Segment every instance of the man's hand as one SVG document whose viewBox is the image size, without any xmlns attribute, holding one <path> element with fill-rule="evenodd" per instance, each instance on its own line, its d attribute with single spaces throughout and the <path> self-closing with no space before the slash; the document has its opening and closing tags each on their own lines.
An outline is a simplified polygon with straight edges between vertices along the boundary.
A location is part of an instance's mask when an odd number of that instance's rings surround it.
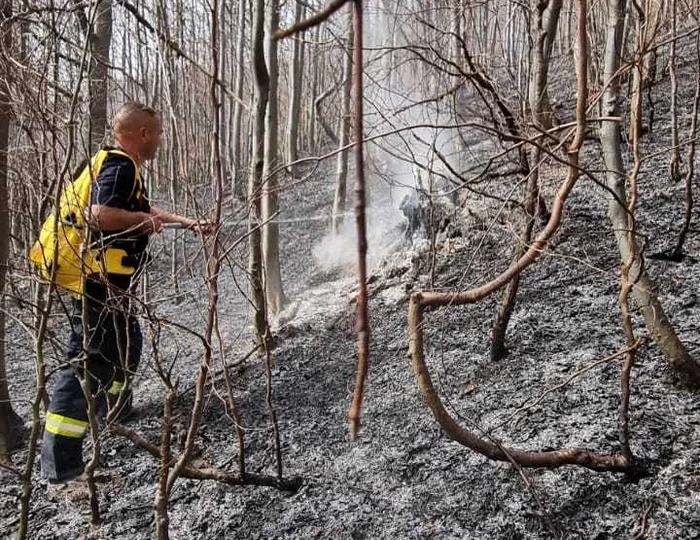
<svg viewBox="0 0 700 540">
<path fill-rule="evenodd" d="M 154 228 L 153 232 L 159 232 L 166 223 L 168 227 L 189 229 L 193 231 L 200 232 L 205 235 L 212 234 L 215 229 L 214 225 L 206 220 L 195 220 L 174 213 L 170 213 L 160 208 L 152 206 L 150 212 L 151 217 L 160 221 L 158 228 Z"/>
<path fill-rule="evenodd" d="M 150 214 L 144 222 L 140 226 L 140 231 L 145 234 L 150 235 L 162 232 L 163 228 L 163 221 L 159 215 Z"/>
<path fill-rule="evenodd" d="M 208 235 L 213 233 L 215 228 L 213 224 L 205 220 L 201 220 L 195 221 L 193 220 L 187 227 L 187 228 L 196 232 L 200 232 L 204 235 Z"/>
</svg>

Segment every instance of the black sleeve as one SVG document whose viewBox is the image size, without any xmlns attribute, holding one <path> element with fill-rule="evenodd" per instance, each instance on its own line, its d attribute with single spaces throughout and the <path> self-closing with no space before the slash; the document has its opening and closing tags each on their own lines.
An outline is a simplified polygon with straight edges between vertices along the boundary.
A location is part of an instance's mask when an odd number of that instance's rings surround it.
<svg viewBox="0 0 700 540">
<path fill-rule="evenodd" d="M 130 209 L 130 200 L 134 195 L 136 170 L 133 162 L 129 159 L 122 156 L 110 156 L 103 165 L 101 170 L 93 184 L 91 194 L 91 205 L 100 205 L 117 208 Z"/>
</svg>

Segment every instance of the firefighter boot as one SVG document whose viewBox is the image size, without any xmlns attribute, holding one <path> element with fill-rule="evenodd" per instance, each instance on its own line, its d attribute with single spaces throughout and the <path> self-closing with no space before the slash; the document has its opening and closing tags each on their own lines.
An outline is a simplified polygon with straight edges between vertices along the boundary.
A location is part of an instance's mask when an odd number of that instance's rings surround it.
<svg viewBox="0 0 700 540">
<path fill-rule="evenodd" d="M 81 474 L 84 469 L 82 450 L 82 442 L 89 428 L 87 419 L 85 398 L 75 371 L 69 367 L 59 370 L 55 391 L 47 412 L 41 455 L 41 460 L 42 475 L 51 482 L 64 482 L 72 480 Z"/>
<path fill-rule="evenodd" d="M 41 473 L 42 477 L 47 478 L 50 483 L 63 483 L 73 480 L 81 475 L 84 470 L 84 464 L 82 454 L 82 438 L 76 438 L 57 435 L 45 430 L 41 452 Z"/>
</svg>

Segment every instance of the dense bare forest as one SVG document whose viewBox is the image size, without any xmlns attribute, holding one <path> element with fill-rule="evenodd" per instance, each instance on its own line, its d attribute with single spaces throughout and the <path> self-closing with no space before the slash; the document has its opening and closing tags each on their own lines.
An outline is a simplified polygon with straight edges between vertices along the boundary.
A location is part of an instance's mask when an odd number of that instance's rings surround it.
<svg viewBox="0 0 700 540">
<path fill-rule="evenodd" d="M 688 539 L 700 537 L 700 371 L 698 233 L 694 204 L 700 92 L 700 7 L 696 0 L 482 0 L 293 0 L 131 0 L 0 0 L 0 33 L 0 538 L 621 538 Z M 163 131 L 159 154 L 142 169 L 150 202 L 212 226 L 212 235 L 171 226 L 152 236 L 146 265 L 131 296 L 144 338 L 139 370 L 115 394 L 118 407 L 133 393 L 135 413 L 125 421 L 111 405 L 104 416 L 96 408 L 85 342 L 81 358 L 66 358 L 70 300 L 55 282 L 38 274 L 27 255 L 69 184 L 102 146 L 114 144 L 112 117 L 123 103 L 136 101 L 159 112 Z M 39 462 L 49 403 L 59 371 L 74 365 L 88 404 L 84 446 L 85 471 L 75 482 L 52 484 L 42 477 Z"/>
</svg>

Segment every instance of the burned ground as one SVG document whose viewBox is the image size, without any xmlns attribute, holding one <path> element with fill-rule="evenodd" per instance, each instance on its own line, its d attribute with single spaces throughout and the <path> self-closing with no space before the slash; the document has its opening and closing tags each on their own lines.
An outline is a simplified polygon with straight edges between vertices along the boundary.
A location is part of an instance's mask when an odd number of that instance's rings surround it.
<svg viewBox="0 0 700 540">
<path fill-rule="evenodd" d="M 345 421 L 355 377 L 355 349 L 352 265 L 322 266 L 312 253 L 328 229 L 323 219 L 282 225 L 283 275 L 292 305 L 277 329 L 273 354 L 274 402 L 279 415 L 285 475 L 303 477 L 302 489 L 293 494 L 257 487 L 231 487 L 212 482 L 178 481 L 170 505 L 171 538 L 417 538 L 532 539 L 552 537 L 545 513 L 565 539 L 612 539 L 633 537 L 646 522 L 646 539 L 680 540 L 700 537 L 700 404 L 697 395 L 674 385 L 658 349 L 649 344 L 640 350 L 632 379 L 632 449 L 646 467 L 646 475 L 636 479 L 573 467 L 524 471 L 532 485 L 532 493 L 512 465 L 490 461 L 447 439 L 423 404 L 408 363 L 407 294 L 428 286 L 429 252 L 401 243 L 400 214 L 394 207 L 396 243 L 389 243 L 374 266 L 370 286 L 371 363 L 359 442 L 350 442 Z M 606 216 L 603 190 L 582 178 L 568 201 L 561 229 L 539 261 L 525 271 L 508 335 L 509 356 L 495 365 L 489 359 L 489 329 L 498 298 L 493 296 L 478 305 L 434 311 L 427 317 L 429 366 L 452 414 L 492 431 L 505 444 L 526 449 L 581 447 L 609 454 L 618 450 L 619 360 L 604 364 L 547 398 L 523 417 L 510 415 L 525 401 L 558 384 L 583 367 L 624 347 L 618 303 L 620 263 Z M 124 439 L 105 437 L 103 463 L 98 475 L 104 524 L 98 531 L 89 530 L 87 502 L 68 489 L 48 500 L 46 485 L 38 482 L 32 504 L 31 538 L 152 538 L 154 530 L 153 503 L 158 473 L 156 461 Z M 434 287 L 460 291 L 496 275 L 509 261 L 514 225 L 482 208 L 459 212 L 457 236 L 439 245 Z M 698 232 L 693 229 L 686 245 L 684 262 L 647 261 L 647 267 L 674 327 L 695 357 L 700 356 L 699 318 L 696 296 L 700 281 Z M 246 432 L 248 471 L 275 474 L 274 451 L 265 399 L 265 363 L 252 358 L 231 373 Z M 664 161 L 659 159 L 647 162 L 641 176 L 639 224 L 648 253 L 670 246 L 679 225 L 683 190 L 666 179 Z M 226 358 L 231 362 L 248 352 L 246 305 L 237 287 L 245 287 L 244 273 L 234 266 L 221 274 L 220 320 Z M 153 267 L 152 297 L 159 300 L 158 314 L 192 328 L 202 328 L 206 298 L 201 277 L 183 278 L 183 299 L 168 299 L 167 262 L 163 259 Z M 234 470 L 238 443 L 220 400 L 211 391 L 197 444 L 201 459 Z M 192 388 L 202 346 L 165 325 L 157 350 L 162 357 L 175 359 L 182 393 L 175 406 L 183 425 L 192 402 Z M 21 328 L 11 324 L 8 350 L 11 387 L 19 411 L 27 418 L 33 378 L 31 350 Z M 162 389 L 152 369 L 148 349 L 137 385 L 138 417 L 131 425 L 153 441 L 159 437 Z M 320 175 L 285 192 L 285 219 L 320 215 L 328 208 L 333 188 Z M 15 478 L 2 472 L 0 531 L 9 534 L 17 525 Z M 658 149 L 651 134 L 645 141 L 647 153 Z M 551 197 L 557 177 L 545 184 L 545 194 Z M 645 331 L 636 317 L 637 333 Z M 660 140 L 666 125 L 657 127 Z"/>
</svg>

